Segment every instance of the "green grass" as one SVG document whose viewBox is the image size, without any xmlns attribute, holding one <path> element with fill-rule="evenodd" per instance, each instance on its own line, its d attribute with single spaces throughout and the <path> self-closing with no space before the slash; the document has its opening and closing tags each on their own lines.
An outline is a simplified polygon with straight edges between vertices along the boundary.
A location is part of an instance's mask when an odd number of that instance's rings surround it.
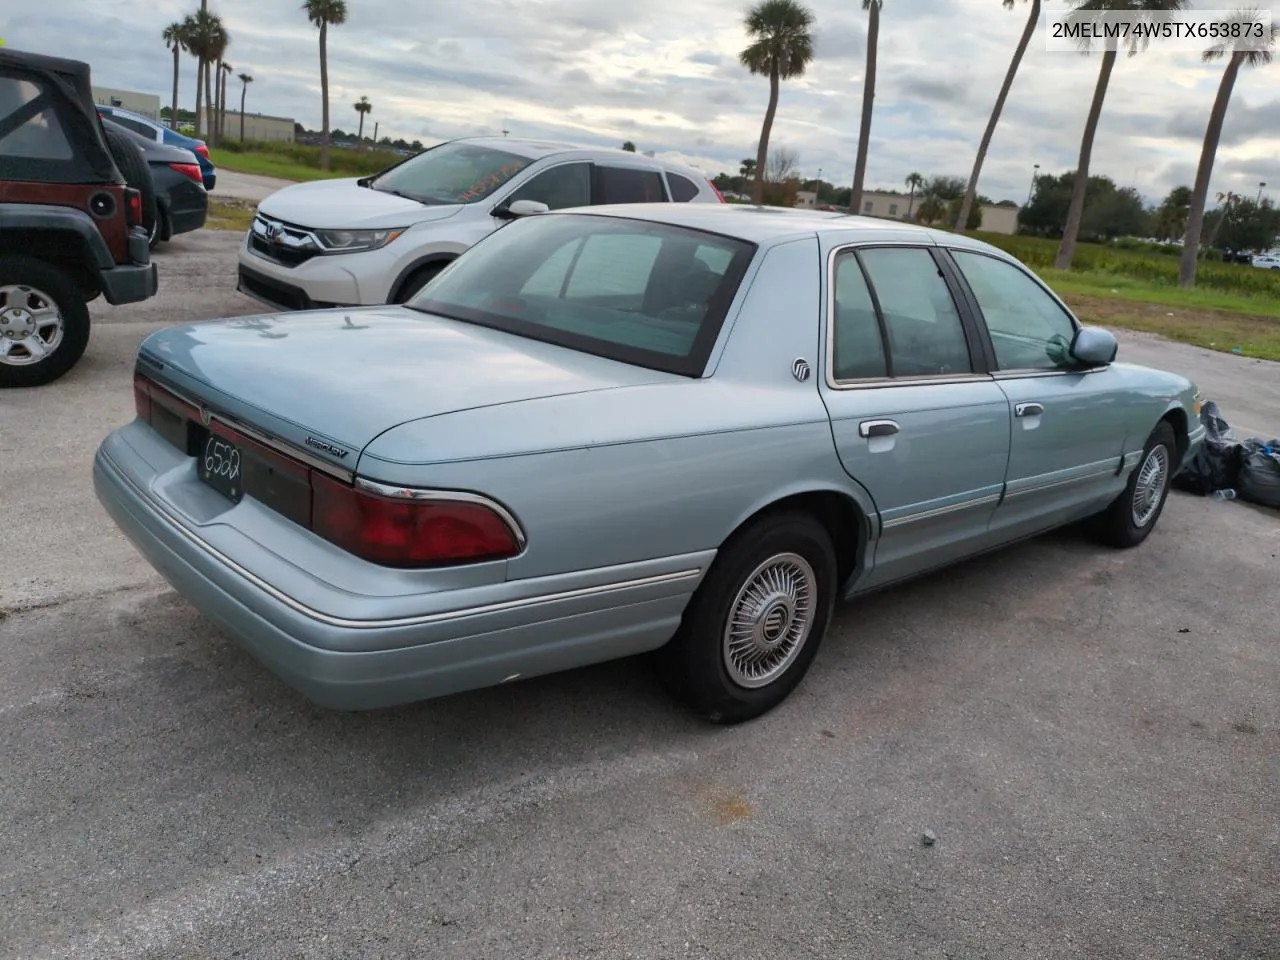
<svg viewBox="0 0 1280 960">
<path fill-rule="evenodd" d="M 210 198 L 205 226 L 209 229 L 242 232 L 247 231 L 253 218 L 256 205 L 251 202 L 232 198 L 224 198 L 218 199 Z"/>
<path fill-rule="evenodd" d="M 299 181 L 307 181 L 340 177 L 362 176 L 378 172 L 402 160 L 398 154 L 369 149 L 359 150 L 335 147 L 330 149 L 330 171 L 320 170 L 320 147 L 294 143 L 278 143 L 229 141 L 210 151 L 210 158 L 215 167 L 235 172 Z"/>
</svg>

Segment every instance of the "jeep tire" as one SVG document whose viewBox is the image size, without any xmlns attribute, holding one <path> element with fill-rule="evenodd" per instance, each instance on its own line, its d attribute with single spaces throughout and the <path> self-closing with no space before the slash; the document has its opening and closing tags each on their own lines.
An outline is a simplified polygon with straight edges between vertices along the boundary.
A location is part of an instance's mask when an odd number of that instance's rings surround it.
<svg viewBox="0 0 1280 960">
<path fill-rule="evenodd" d="M 113 158 L 128 186 L 139 191 L 142 203 L 142 226 L 150 239 L 153 229 L 158 229 L 158 209 L 154 180 L 147 162 L 139 147 L 117 130 L 104 127 L 106 140 Z"/>
<path fill-rule="evenodd" d="M 0 388 L 36 387 L 50 383 L 68 372 L 84 354 L 89 338 L 90 318 L 86 302 L 73 277 L 54 264 L 28 258 L 2 257 L 0 261 Z"/>
</svg>

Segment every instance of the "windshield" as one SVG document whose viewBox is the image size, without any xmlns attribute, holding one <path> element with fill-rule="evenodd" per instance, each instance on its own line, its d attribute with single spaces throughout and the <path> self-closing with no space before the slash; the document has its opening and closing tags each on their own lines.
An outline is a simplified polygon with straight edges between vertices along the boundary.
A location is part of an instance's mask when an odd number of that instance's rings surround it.
<svg viewBox="0 0 1280 960">
<path fill-rule="evenodd" d="M 753 244 L 715 234 L 640 220 L 577 214 L 544 214 L 511 223 L 470 248 L 407 304 L 413 308 L 641 366 L 689 376 L 701 376 L 726 314 L 756 249 Z"/>
<path fill-rule="evenodd" d="M 432 148 L 374 178 L 369 184 L 373 189 L 398 194 L 430 204 L 465 204 L 486 198 L 531 163 L 532 159 L 508 152 L 461 141 L 453 141 Z"/>
</svg>

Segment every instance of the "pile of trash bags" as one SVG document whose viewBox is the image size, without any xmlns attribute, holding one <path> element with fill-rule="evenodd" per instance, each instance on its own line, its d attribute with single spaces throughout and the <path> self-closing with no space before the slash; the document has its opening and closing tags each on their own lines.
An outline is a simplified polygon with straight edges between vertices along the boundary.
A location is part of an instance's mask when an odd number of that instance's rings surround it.
<svg viewBox="0 0 1280 960">
<path fill-rule="evenodd" d="M 1204 496 L 1226 492 L 1241 499 L 1280 510 L 1280 438 L 1266 442 L 1256 437 L 1239 441 L 1213 401 L 1207 401 L 1202 404 L 1200 419 L 1206 429 L 1206 437 L 1198 452 L 1173 481 L 1174 487 Z"/>
</svg>

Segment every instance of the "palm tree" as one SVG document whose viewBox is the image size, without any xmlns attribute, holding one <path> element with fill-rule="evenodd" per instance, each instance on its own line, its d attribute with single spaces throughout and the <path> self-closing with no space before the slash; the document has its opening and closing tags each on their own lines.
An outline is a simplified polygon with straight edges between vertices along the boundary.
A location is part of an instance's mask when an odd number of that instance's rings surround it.
<svg viewBox="0 0 1280 960">
<path fill-rule="evenodd" d="M 925 184 L 925 179 L 919 172 L 912 172 L 906 177 L 905 182 L 910 189 L 908 210 L 906 215 L 906 219 L 910 219 L 912 214 L 912 210 L 914 203 L 915 193 Z"/>
<path fill-rule="evenodd" d="M 242 83 L 242 93 L 240 105 L 239 136 L 240 142 L 244 143 L 244 124 L 245 102 L 247 91 L 247 85 L 255 80 L 249 73 L 239 73 L 238 78 Z"/>
<path fill-rule="evenodd" d="M 213 22 L 209 39 L 205 70 L 206 100 L 207 107 L 211 115 L 209 119 L 209 128 L 215 141 L 220 132 L 218 122 L 218 104 L 215 94 L 219 87 L 222 59 L 229 42 L 229 37 L 219 18 L 215 15 L 210 18 Z"/>
<path fill-rule="evenodd" d="M 741 161 L 740 170 L 740 175 L 745 178 L 749 178 L 753 176 L 755 170 L 757 165 L 757 160 L 750 158 L 746 158 Z"/>
<path fill-rule="evenodd" d="M 177 131 L 178 125 L 179 79 L 180 54 L 186 45 L 186 40 L 183 22 L 175 21 L 165 28 L 162 35 L 167 47 L 173 51 L 173 81 L 171 115 L 170 121 L 173 130 Z"/>
<path fill-rule="evenodd" d="M 329 117 L 329 94 L 327 64 L 327 32 L 330 25 L 336 26 L 345 23 L 347 16 L 346 0 L 304 0 L 302 6 L 310 22 L 319 29 L 319 47 L 320 75 L 322 95 L 322 132 L 320 166 L 324 171 L 329 169 L 330 134 Z"/>
<path fill-rule="evenodd" d="M 968 221 L 976 194 L 979 177 L 993 135 L 1022 58 L 1034 33 L 1040 14 L 1041 0 L 1031 0 L 1031 8 L 1026 24 L 1007 71 L 979 147 L 954 228 L 957 232 L 963 232 Z M 1003 0 L 1003 6 L 1007 9 L 1013 9 L 1016 0 Z"/>
<path fill-rule="evenodd" d="M 801 76 L 814 56 L 813 38 L 811 34 L 814 18 L 812 11 L 795 0 L 763 0 L 749 10 L 744 19 L 746 30 L 753 42 L 740 53 L 740 61 L 752 74 L 768 76 L 770 83 L 770 97 L 762 127 L 754 168 L 753 200 L 757 205 L 763 202 L 764 177 L 767 160 L 769 138 L 777 107 L 780 81 Z"/>
<path fill-rule="evenodd" d="M 218 134 L 219 140 L 224 136 L 225 132 L 227 105 L 227 82 L 234 69 L 231 64 L 224 61 L 219 63 L 220 69 L 220 82 L 218 124 Z"/>
<path fill-rule="evenodd" d="M 363 141 L 362 133 L 365 116 L 372 111 L 373 106 L 366 96 L 361 96 L 360 100 L 354 104 L 354 109 L 358 112 L 359 116 L 358 132 L 357 137 L 358 141 Z"/>
<path fill-rule="evenodd" d="M 1099 73 L 1082 138 L 1074 179 L 1073 188 L 1062 239 L 1054 264 L 1056 269 L 1070 269 L 1083 215 L 1091 154 L 1099 118 L 1119 46 L 1109 44 L 1102 54 Z M 1130 22 L 1154 20 L 1159 13 L 1185 9 L 1188 5 L 1187 0 L 1074 0 L 1077 12 L 1093 12 L 1108 11 L 1123 12 L 1125 19 Z M 1135 55 L 1139 48 L 1145 49 L 1150 41 L 1146 35 L 1139 37 L 1136 31 L 1131 31 L 1127 44 L 1129 57 Z M 1089 52 L 1090 40 L 1086 38 L 1081 43 L 1083 52 Z"/>
<path fill-rule="evenodd" d="M 880 9 L 884 0 L 862 0 L 862 9 L 868 11 L 869 16 L 867 38 L 866 64 L 859 136 L 852 189 L 850 199 L 850 213 L 857 214 L 861 208 L 862 197 L 874 99 Z"/>
<path fill-rule="evenodd" d="M 1206 250 L 1214 248 L 1218 234 L 1223 224 L 1230 215 L 1234 204 L 1241 199 L 1239 195 L 1229 191 L 1227 192 L 1217 192 L 1216 199 L 1221 206 L 1220 214 L 1217 218 L 1206 246 Z"/>
<path fill-rule="evenodd" d="M 1179 269 L 1179 287 L 1192 287 L 1195 283 L 1198 250 L 1203 223 L 1209 183 L 1225 116 L 1236 79 L 1241 68 L 1267 65 L 1273 60 L 1272 50 L 1254 44 L 1246 49 L 1243 40 L 1219 42 L 1203 52 L 1202 59 L 1207 62 L 1219 59 L 1230 53 L 1209 118 L 1190 204 Z M 1261 24 L 1256 11 L 1241 11 L 1225 22 L 1243 27 Z M 1280 32 L 1280 25 L 1272 25 L 1266 47 L 1273 47 Z"/>
<path fill-rule="evenodd" d="M 183 22 L 183 32 L 187 49 L 196 58 L 197 68 L 195 83 L 196 90 L 195 107 L 195 125 L 194 134 L 197 139 L 201 136 L 202 126 L 201 110 L 202 106 L 202 84 L 204 65 L 204 34 L 206 13 L 202 10 L 199 14 L 188 15 Z"/>
</svg>

